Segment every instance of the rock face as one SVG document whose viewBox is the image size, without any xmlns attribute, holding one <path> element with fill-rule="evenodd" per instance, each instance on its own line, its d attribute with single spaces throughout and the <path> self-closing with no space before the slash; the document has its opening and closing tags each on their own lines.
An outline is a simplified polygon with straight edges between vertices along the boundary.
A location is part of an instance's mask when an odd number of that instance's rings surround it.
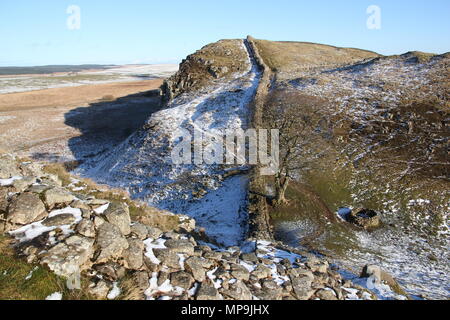
<svg viewBox="0 0 450 320">
<path fill-rule="evenodd" d="M 206 46 L 194 54 L 188 56 L 180 65 L 179 71 L 169 79 L 165 81 L 161 89 L 163 95 L 163 99 L 167 102 L 183 93 L 200 89 L 212 80 L 226 77 L 240 71 L 247 59 L 246 53 L 239 40 L 223 40 Z"/>
<path fill-rule="evenodd" d="M 7 219 L 10 223 L 24 225 L 38 220 L 43 217 L 47 214 L 46 209 L 44 205 L 40 199 L 38 195 L 31 193 L 23 193 L 18 196 L 14 198 L 11 202 L 8 212 Z"/>
</svg>

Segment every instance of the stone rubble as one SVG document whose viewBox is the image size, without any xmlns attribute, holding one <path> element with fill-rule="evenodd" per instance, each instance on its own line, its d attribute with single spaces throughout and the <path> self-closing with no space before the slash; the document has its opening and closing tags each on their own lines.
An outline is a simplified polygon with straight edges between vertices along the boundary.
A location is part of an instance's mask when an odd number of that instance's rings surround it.
<svg viewBox="0 0 450 320">
<path fill-rule="evenodd" d="M 125 202 L 112 202 L 71 192 L 68 188 L 62 187 L 58 178 L 44 173 L 33 166 L 33 172 L 37 175 L 30 179 L 20 175 L 27 170 L 25 165 L 1 161 L 0 166 L 1 179 L 0 196 L 0 231 L 6 231 L 16 239 L 16 249 L 28 262 L 44 265 L 61 277 L 70 278 L 77 274 L 88 280 L 88 292 L 97 299 L 106 299 L 112 290 L 118 286 L 122 292 L 118 299 L 248 300 L 305 300 L 314 299 L 333 300 L 356 299 L 377 299 L 373 293 L 346 280 L 323 258 L 308 254 L 297 253 L 293 248 L 280 248 L 277 243 L 260 240 L 249 240 L 242 247 L 220 248 L 206 242 L 203 235 L 195 227 L 195 221 L 184 216 L 179 221 L 178 228 L 163 230 L 144 221 L 153 221 L 154 216 L 136 222 L 131 220 L 130 211 Z M 5 180 L 14 176 L 24 183 L 17 187 Z M 367 276 L 383 274 L 373 267 L 366 269 Z M 157 209 L 150 211 L 153 216 L 158 214 Z M 162 212 L 165 217 L 170 213 Z"/>
</svg>

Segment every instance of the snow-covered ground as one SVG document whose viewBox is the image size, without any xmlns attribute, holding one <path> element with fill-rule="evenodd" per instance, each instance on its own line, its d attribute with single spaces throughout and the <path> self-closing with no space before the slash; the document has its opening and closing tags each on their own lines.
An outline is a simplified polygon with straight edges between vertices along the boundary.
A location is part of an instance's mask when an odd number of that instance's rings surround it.
<svg viewBox="0 0 450 320">
<path fill-rule="evenodd" d="M 256 91 L 260 76 L 256 64 L 249 55 L 246 46 L 242 42 L 242 50 L 248 54 L 248 62 L 244 72 L 236 74 L 232 80 L 218 80 L 202 91 L 184 94 L 173 100 L 166 109 L 152 115 L 143 129 L 138 131 L 115 149 L 83 165 L 77 172 L 99 182 L 128 189 L 135 198 L 146 200 L 150 205 L 176 213 L 191 215 L 196 218 L 199 225 L 205 228 L 207 233 L 223 244 L 234 245 L 243 240 L 245 235 L 245 210 L 247 177 L 239 176 L 223 180 L 224 167 L 218 165 L 174 165 L 171 152 L 186 131 L 193 135 L 195 130 L 206 136 L 225 134 L 226 130 L 248 129 L 250 117 L 249 105 Z M 195 193 L 203 193 L 199 197 Z"/>
<path fill-rule="evenodd" d="M 23 92 L 55 88 L 69 87 L 93 84 L 101 84 L 119 82 L 128 82 L 145 80 L 159 78 L 168 78 L 178 70 L 178 65 L 172 64 L 164 64 L 162 65 L 133 65 L 119 66 L 99 71 L 84 71 L 73 74 L 67 74 L 69 73 L 50 75 L 24 75 L 0 77 L 0 94 L 19 92 Z"/>
</svg>

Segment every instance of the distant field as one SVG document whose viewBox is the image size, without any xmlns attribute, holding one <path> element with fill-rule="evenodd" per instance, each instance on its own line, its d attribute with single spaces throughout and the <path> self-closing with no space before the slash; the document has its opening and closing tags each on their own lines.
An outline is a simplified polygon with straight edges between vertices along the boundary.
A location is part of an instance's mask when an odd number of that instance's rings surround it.
<svg viewBox="0 0 450 320">
<path fill-rule="evenodd" d="M 0 67 L 0 75 L 16 75 L 46 74 L 64 72 L 79 72 L 87 70 L 97 69 L 108 69 L 114 67 L 114 65 L 100 65 L 91 64 L 87 65 L 53 65 L 43 66 L 21 67 Z"/>
<path fill-rule="evenodd" d="M 102 65 L 100 69 L 93 69 L 94 65 L 84 66 L 87 68 L 79 72 L 72 70 L 69 72 L 61 72 L 66 66 L 42 67 L 42 71 L 49 71 L 51 70 L 57 73 L 43 74 L 29 74 L 31 68 L 24 68 L 21 70 L 27 74 L 7 75 L 0 75 L 0 94 L 23 92 L 40 90 L 54 88 L 70 87 L 94 84 L 101 84 L 119 82 L 130 82 L 166 78 L 170 76 L 178 70 L 178 65 L 168 64 L 166 65 L 137 65 L 113 66 L 107 67 Z M 81 66 L 70 67 L 66 68 L 81 68 Z"/>
</svg>

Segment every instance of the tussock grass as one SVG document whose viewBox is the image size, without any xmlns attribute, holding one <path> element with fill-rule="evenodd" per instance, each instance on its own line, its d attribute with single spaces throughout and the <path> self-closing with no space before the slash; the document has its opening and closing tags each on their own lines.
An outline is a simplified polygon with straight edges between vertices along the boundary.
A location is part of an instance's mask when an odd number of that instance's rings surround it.
<svg viewBox="0 0 450 320">
<path fill-rule="evenodd" d="M 61 278 L 57 276 L 49 270 L 41 266 L 29 264 L 24 260 L 16 256 L 14 250 L 10 244 L 10 239 L 4 235 L 0 235 L 0 300 L 43 300 L 54 292 L 62 292 L 64 300 L 92 300 L 92 297 L 86 294 L 84 290 L 77 290 L 71 291 L 66 288 L 65 279 Z M 85 278 L 82 281 L 82 288 L 87 285 Z"/>
</svg>

